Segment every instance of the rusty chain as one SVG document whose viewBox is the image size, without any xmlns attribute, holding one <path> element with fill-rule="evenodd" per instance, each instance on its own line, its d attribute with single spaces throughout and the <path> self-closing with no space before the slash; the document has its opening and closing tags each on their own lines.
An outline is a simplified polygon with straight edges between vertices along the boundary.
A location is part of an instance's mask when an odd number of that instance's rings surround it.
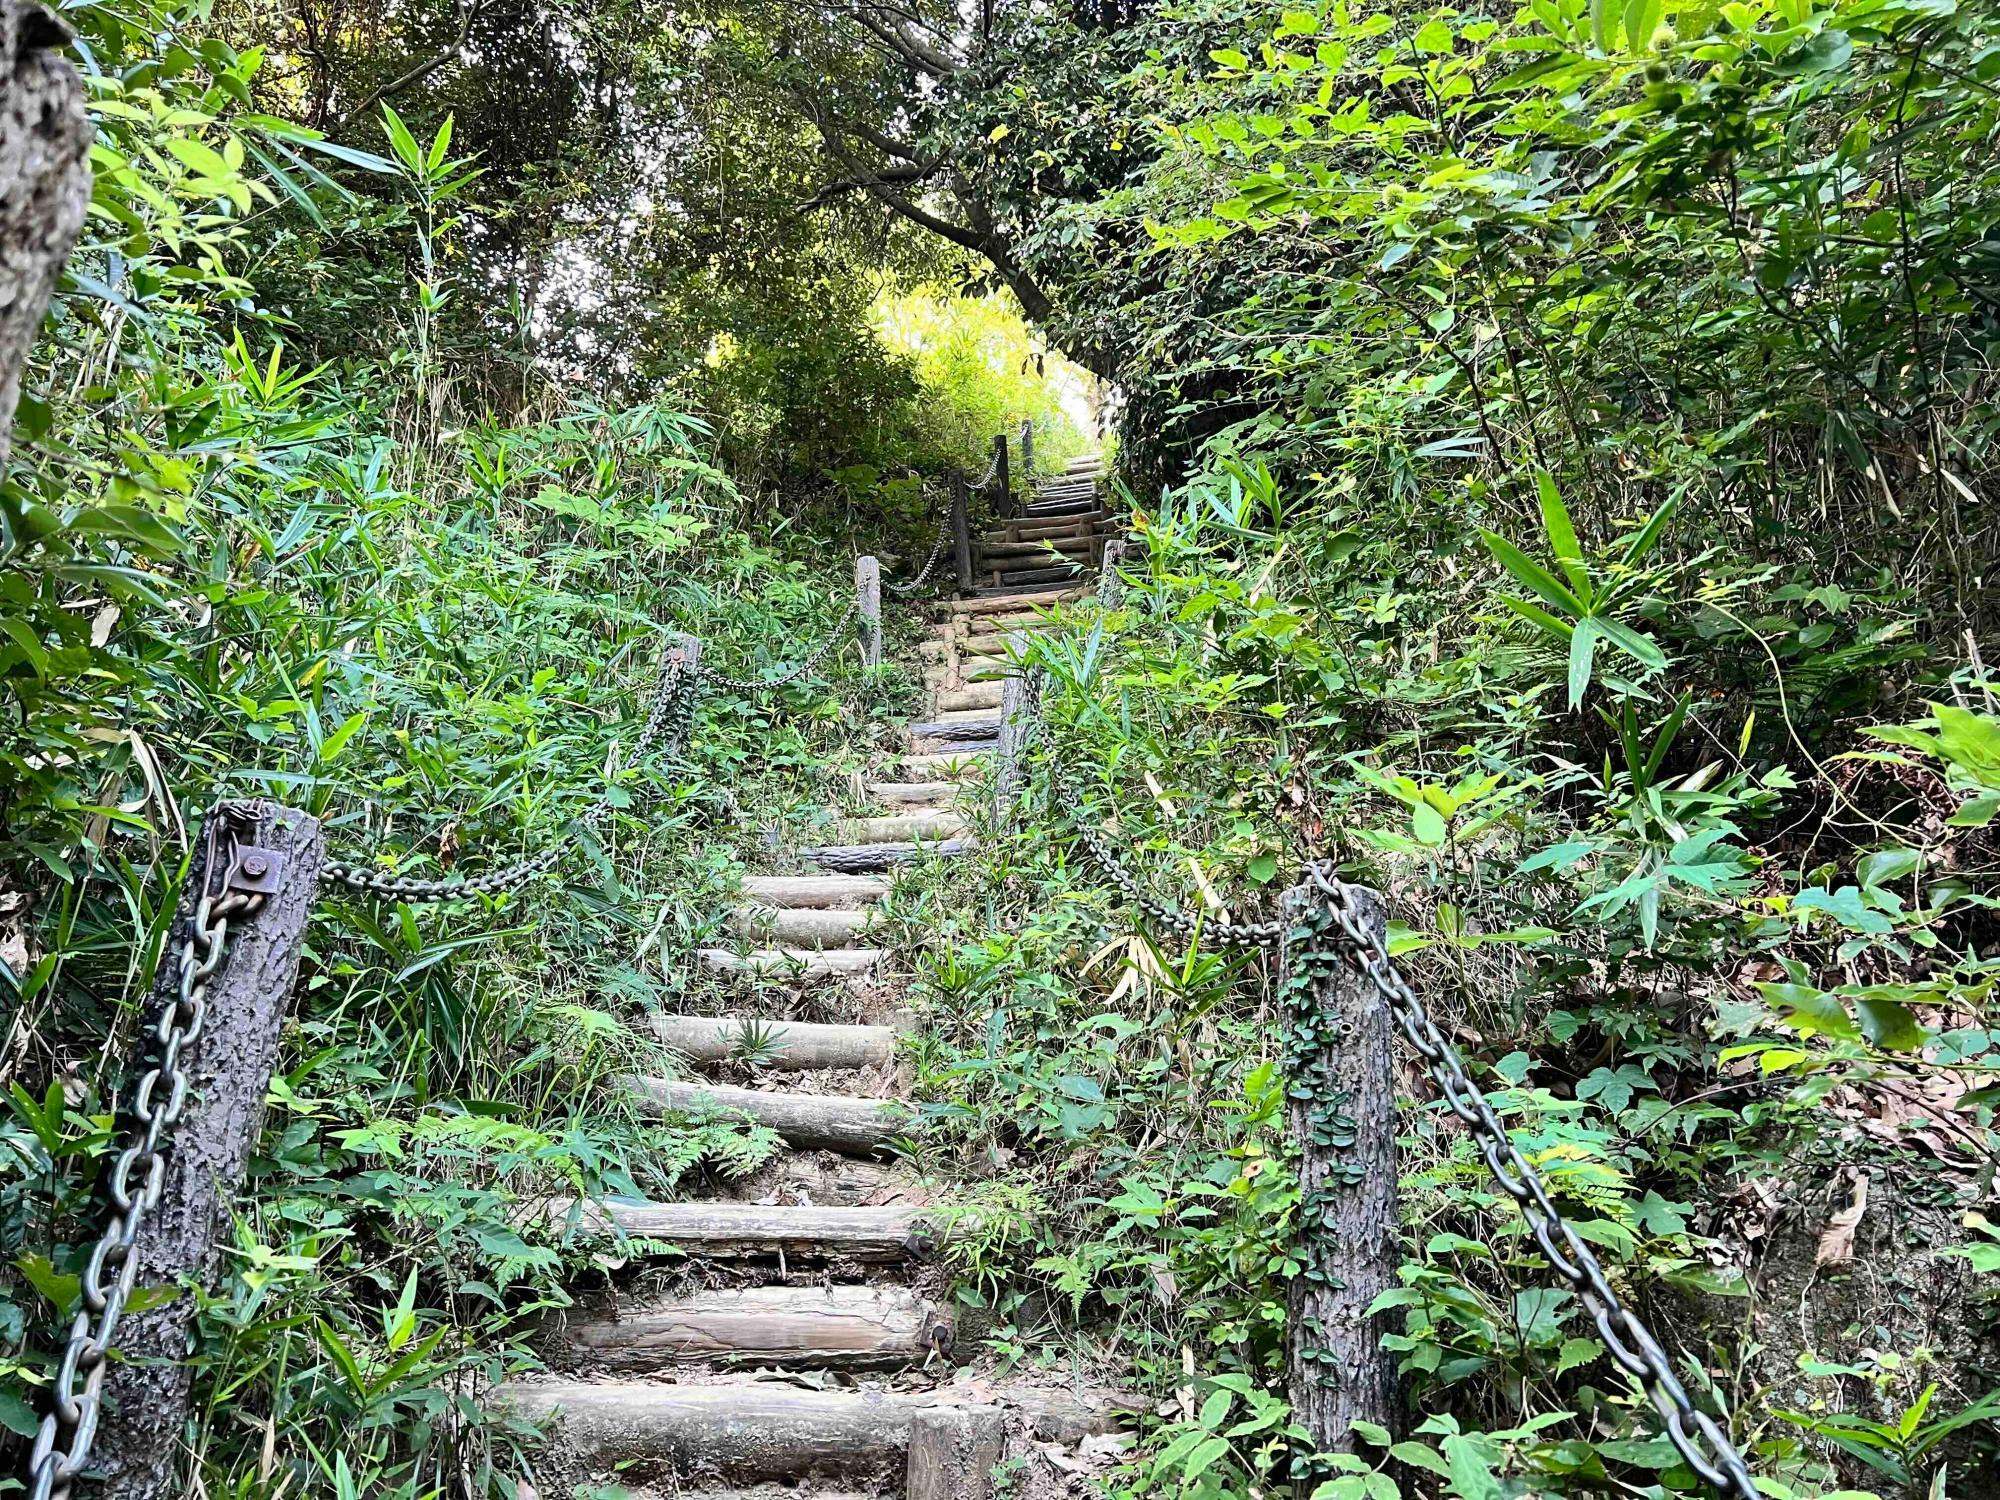
<svg viewBox="0 0 2000 1500">
<path fill-rule="evenodd" d="M 108 1180 L 112 1211 L 80 1278 L 81 1300 L 54 1379 L 50 1407 L 35 1434 L 28 1463 L 29 1500 L 66 1500 L 89 1458 L 96 1435 L 108 1358 L 138 1271 L 137 1238 L 162 1197 L 167 1139 L 182 1117 L 191 1087 L 183 1056 L 202 1036 L 211 986 L 228 962 L 230 923 L 260 911 L 278 876 L 281 856 L 243 841 L 244 833 L 254 838 L 261 815 L 259 803 L 229 803 L 215 808 L 205 824 L 200 896 L 178 958 L 177 993 L 150 1028 L 159 1058 L 140 1078 L 131 1109 L 139 1134 L 115 1158 Z"/>
<path fill-rule="evenodd" d="M 321 878 L 361 893 L 412 903 L 436 902 L 474 895 L 497 895 L 517 889 L 532 879 L 557 867 L 612 811 L 614 792 L 608 788 L 557 841 L 544 850 L 501 868 L 467 877 L 419 879 L 343 860 L 330 860 L 322 867 Z M 648 718 L 634 749 L 635 762 L 660 748 L 677 755 L 684 747 L 693 719 L 697 673 L 687 672 L 685 649 L 677 646 L 668 649 Z"/>
</svg>

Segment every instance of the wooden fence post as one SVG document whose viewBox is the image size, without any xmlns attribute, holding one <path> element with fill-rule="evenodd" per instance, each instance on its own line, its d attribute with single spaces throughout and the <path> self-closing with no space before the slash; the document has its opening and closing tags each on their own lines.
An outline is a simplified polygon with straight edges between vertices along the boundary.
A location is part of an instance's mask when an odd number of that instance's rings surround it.
<svg viewBox="0 0 2000 1500">
<path fill-rule="evenodd" d="M 1034 431 L 1032 419 L 1023 419 L 1020 429 L 1019 441 L 1021 458 L 1020 463 L 1023 483 L 1032 483 L 1033 475 Z"/>
<path fill-rule="evenodd" d="M 1010 826 L 1013 807 L 1020 784 L 1021 759 L 1026 746 L 1033 717 L 1038 707 L 1038 684 L 1035 673 L 1017 666 L 1027 649 L 1029 637 L 1026 632 L 1011 632 L 1006 643 L 1010 666 L 1004 682 L 999 733 L 997 737 L 994 776 L 994 805 L 996 818 L 1002 830 Z"/>
<path fill-rule="evenodd" d="M 230 1212 L 262 1128 L 264 1106 L 326 850 L 318 823 L 303 812 L 261 802 L 235 805 L 248 813 L 237 863 L 243 875 L 268 885 L 265 903 L 254 915 L 230 925 L 227 964 L 212 983 L 200 1036 L 182 1056 L 189 1079 L 188 1103 L 167 1148 L 161 1198 L 136 1241 L 137 1287 L 179 1289 L 171 1300 L 121 1320 L 106 1384 L 107 1405 L 96 1438 L 92 1466 L 107 1476 L 89 1492 L 102 1500 L 157 1500 L 182 1493 L 175 1471 L 190 1402 L 191 1370 L 187 1357 L 196 1301 L 187 1286 L 210 1283 L 229 1233 Z M 210 872 L 197 867 L 190 877 L 151 996 L 155 1015 L 178 999 L 178 954 L 191 928 L 196 900 Z"/>
<path fill-rule="evenodd" d="M 994 436 L 995 514 L 1002 519 L 1014 516 L 1014 503 L 1008 441 L 1005 433 Z"/>
<path fill-rule="evenodd" d="M 863 668 L 872 669 L 881 665 L 883 657 L 880 566 L 877 557 L 864 555 L 855 560 L 855 581 Z"/>
<path fill-rule="evenodd" d="M 992 1406 L 939 1406 L 914 1413 L 906 1462 L 906 1500 L 988 1500 L 994 1493 L 992 1471 L 1003 1457 L 1006 1433 L 1003 1409 Z"/>
<path fill-rule="evenodd" d="M 967 481 L 962 474 L 954 473 L 951 478 L 950 522 L 953 534 L 955 566 L 960 590 L 970 590 L 973 582 L 973 564 L 967 490 Z"/>
<path fill-rule="evenodd" d="M 1118 570 L 1128 545 L 1124 538 L 1111 538 L 1103 542 L 1098 591 L 1098 603 L 1105 608 L 1115 607 L 1122 593 L 1122 582 Z"/>
<path fill-rule="evenodd" d="M 1291 1283 L 1287 1342 L 1289 1387 L 1294 1413 L 1320 1452 L 1352 1452 L 1357 1419 L 1397 1431 L 1400 1406 L 1394 1354 L 1381 1348 L 1390 1321 L 1366 1311 L 1377 1296 L 1397 1285 L 1400 1259 L 1392 1020 L 1388 1007 L 1366 975 L 1345 956 L 1323 894 L 1310 879 L 1285 893 L 1281 913 L 1296 934 L 1280 953 L 1279 986 L 1291 1128 L 1299 1151 L 1299 1250 L 1305 1269 Z M 1378 935 L 1386 929 L 1383 903 L 1372 889 L 1349 887 L 1363 922 Z"/>
</svg>

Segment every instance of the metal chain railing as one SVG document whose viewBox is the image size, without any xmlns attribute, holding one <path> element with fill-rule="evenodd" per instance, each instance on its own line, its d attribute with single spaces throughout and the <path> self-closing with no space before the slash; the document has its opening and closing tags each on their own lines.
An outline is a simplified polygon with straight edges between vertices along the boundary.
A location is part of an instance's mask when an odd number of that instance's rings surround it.
<svg viewBox="0 0 2000 1500">
<path fill-rule="evenodd" d="M 101 1410 L 101 1396 L 113 1340 L 140 1268 L 135 1244 L 147 1219 L 159 1206 L 163 1189 L 166 1145 L 188 1102 L 190 1081 L 181 1058 L 202 1037 L 211 987 L 229 959 L 230 921 L 255 914 L 263 905 L 274 882 L 276 856 L 243 841 L 243 835 L 256 836 L 257 804 L 226 804 L 212 812 L 206 824 L 201 894 L 178 956 L 178 991 L 150 1028 L 159 1058 L 140 1078 L 132 1108 L 139 1135 L 115 1158 L 108 1181 L 112 1211 L 80 1278 L 81 1302 L 54 1378 L 50 1407 L 33 1440 L 28 1466 L 29 1500 L 65 1500 L 91 1454 Z"/>
<path fill-rule="evenodd" d="M 1128 901 L 1156 924 L 1186 941 L 1204 932 L 1225 948 L 1271 951 L 1283 946 L 1288 926 L 1281 920 L 1243 922 L 1225 911 L 1204 915 L 1169 906 L 1148 894 L 1110 845 L 1086 811 L 1084 799 L 1058 759 L 1050 758 L 1052 800 L 1072 810 L 1072 826 L 1091 863 Z M 1031 724 L 1039 726 L 1039 716 Z"/>
<path fill-rule="evenodd" d="M 1391 957 L 1382 938 L 1363 923 L 1348 887 L 1332 875 L 1324 861 L 1308 865 L 1309 879 L 1325 898 L 1350 946 L 1350 956 L 1365 973 L 1424 1062 L 1448 1109 L 1472 1130 L 1491 1176 L 1519 1207 L 1547 1262 L 1573 1289 L 1614 1361 L 1639 1383 L 1665 1424 L 1667 1435 L 1680 1456 L 1703 1481 L 1731 1500 L 1758 1500 L 1756 1487 L 1739 1453 L 1716 1422 L 1693 1405 L 1654 1334 L 1618 1298 L 1590 1247 L 1558 1211 L 1541 1177 L 1514 1144 L 1485 1095 L 1468 1075 L 1462 1056 L 1437 1026 Z"/>
<path fill-rule="evenodd" d="M 1522 1213 L 1543 1256 L 1583 1305 L 1613 1361 L 1637 1382 L 1661 1418 L 1670 1442 L 1692 1471 L 1726 1500 L 1757 1500 L 1758 1491 L 1741 1456 L 1714 1419 L 1694 1406 L 1658 1339 L 1618 1297 L 1591 1248 L 1559 1212 L 1543 1179 L 1517 1147 L 1453 1044 L 1436 1025 L 1379 936 L 1364 922 L 1347 885 L 1333 875 L 1329 862 L 1313 862 L 1307 874 L 1336 919 L 1352 962 L 1368 977 L 1425 1065 L 1447 1108 L 1471 1130 L 1491 1177 Z M 1293 937 L 1284 922 L 1238 922 L 1224 915 L 1202 918 L 1168 906 L 1147 894 L 1097 829 L 1058 762 L 1051 757 L 1051 799 L 1072 810 L 1072 827 L 1091 862 L 1143 915 L 1187 941 L 1205 933 L 1224 947 L 1275 950 Z"/>
<path fill-rule="evenodd" d="M 922 567 L 916 576 L 905 583 L 890 581 L 884 585 L 891 593 L 907 597 L 921 589 L 938 563 L 943 557 L 951 542 L 951 519 L 950 502 L 948 497 L 936 520 L 934 541 Z"/>
<path fill-rule="evenodd" d="M 517 889 L 536 877 L 556 868 L 612 810 L 614 793 L 608 788 L 560 838 L 545 850 L 498 869 L 471 876 L 428 879 L 409 877 L 343 860 L 330 860 L 322 867 L 321 878 L 362 893 L 410 903 L 435 902 L 476 895 L 497 895 Z M 692 724 L 696 673 L 687 672 L 684 649 L 675 647 L 668 650 L 648 718 L 634 749 L 635 762 L 661 748 L 676 754 L 683 749 Z"/>
<path fill-rule="evenodd" d="M 735 691 L 753 691 L 781 685 L 797 680 L 813 669 L 842 641 L 847 626 L 859 608 L 859 601 L 851 601 L 841 613 L 826 635 L 812 652 L 791 668 L 772 676 L 755 678 L 738 678 L 711 669 L 704 665 L 698 672 L 704 682 Z"/>
</svg>

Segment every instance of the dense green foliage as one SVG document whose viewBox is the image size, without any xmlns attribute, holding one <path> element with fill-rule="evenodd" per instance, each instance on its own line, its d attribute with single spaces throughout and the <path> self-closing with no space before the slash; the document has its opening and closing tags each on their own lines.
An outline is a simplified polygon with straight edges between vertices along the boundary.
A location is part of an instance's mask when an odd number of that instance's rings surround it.
<svg viewBox="0 0 2000 1500">
<path fill-rule="evenodd" d="M 849 565 L 823 544 L 885 523 L 928 546 L 931 472 L 981 461 L 991 429 L 1033 415 L 1062 430 L 1039 388 L 964 354 L 931 368 L 877 332 L 871 308 L 893 283 L 853 267 L 835 287 L 844 324 L 806 340 L 807 365 L 737 342 L 737 357 L 703 363 L 728 322 L 702 325 L 684 363 L 703 377 L 564 390 L 522 342 L 501 340 L 477 261 L 500 185 L 442 112 L 419 136 L 387 109 L 347 143 L 254 107 L 288 91 L 259 51 L 192 12 L 98 7 L 77 13 L 94 64 L 96 202 L 34 365 L 0 502 L 0 673 L 13 732 L 0 755 L 0 936 L 8 992 L 0 1182 L 0 1412 L 10 1491 L 77 1295 L 128 1063 L 202 810 L 220 796 L 269 795 L 324 819 L 335 854 L 418 875 L 492 867 L 547 844 L 601 794 L 617 808 L 550 892 L 422 910 L 329 898 L 316 916 L 262 1149 L 221 1288 L 203 1307 L 191 1465 L 206 1493 L 418 1496 L 512 1487 L 514 1432 L 491 1430 L 476 1390 L 528 1361 L 531 1319 L 590 1258 L 523 1222 L 524 1204 L 616 1192 L 670 1196 L 689 1173 L 748 1171 L 775 1139 L 740 1122 L 646 1122 L 602 1082 L 615 1072 L 674 1067 L 629 1021 L 695 985 L 681 959 L 714 932 L 756 822 L 807 816 L 824 798 L 818 769 L 864 752 L 908 689 L 860 674 L 851 649 L 775 695 L 709 695 L 691 754 L 679 764 L 628 763 L 669 631 L 696 631 L 721 669 L 751 676 L 791 661 L 836 623 Z M 942 301 L 933 313 L 948 342 L 996 331 L 1016 356 L 1027 342 L 1003 309 Z M 777 460 L 723 472 L 721 422 Z"/>
<path fill-rule="evenodd" d="M 1116 608 L 1077 607 L 1040 647 L 1048 721 L 1014 834 L 899 891 L 894 936 L 919 969 L 931 1154 L 986 1210 L 958 1269 L 998 1366 L 1128 1367 L 1165 1414 L 1098 1483 L 1121 1497 L 1675 1495 L 1698 1490 L 1417 1074 L 1406 1076 L 1404 1287 L 1387 1303 L 1413 1414 L 1405 1442 L 1322 1484 L 1294 1466 L 1281 1362 L 1297 1224 L 1270 973 L 1260 961 L 1164 946 L 1111 901 L 1064 831 L 1110 822 L 1162 897 L 1267 912 L 1303 857 L 1328 856 L 1387 895 L 1395 946 L 1530 1155 L 1777 1496 L 1980 1496 L 1994 1487 L 1993 1224 L 2000 719 L 1991 683 L 2000 273 L 2000 42 L 1989 10 L 1951 0 L 1734 0 L 1725 6 L 1537 0 L 1517 10 L 1176 0 L 1150 10 L 1005 8 L 974 38 L 956 7 L 931 17 L 964 62 L 923 81 L 840 10 L 715 2 L 679 12 L 408 6 L 362 25 L 316 3 L 286 13 L 81 7 L 98 135 L 96 210 L 40 350 L 3 487 L 0 955 L 20 1006 L 0 1062 L 0 1429 L 24 1432 L 75 1268 L 124 1061 L 182 871 L 191 808 L 260 789 L 326 816 L 337 844 L 426 872 L 538 845 L 608 785 L 629 803 L 556 890 L 472 913 L 322 910 L 229 1280 L 205 1310 L 195 1467 L 210 1494 L 506 1494 L 514 1468 L 469 1395 L 480 1378 L 532 1358 L 523 1322 L 585 1259 L 520 1226 L 519 1202 L 745 1170 L 772 1142 L 740 1126 L 643 1123 L 593 1086 L 646 1047 L 625 1019 L 676 990 L 759 821 L 801 820 L 908 701 L 843 664 L 769 700 L 712 699 L 686 764 L 624 766 L 665 629 L 696 629 L 732 669 L 785 662 L 830 619 L 848 543 L 920 544 L 925 475 L 981 461 L 992 433 L 1033 415 L 1051 456 L 1072 450 L 1042 356 L 1000 302 L 951 298 L 984 274 L 922 221 L 964 222 L 1059 347 L 1119 384 L 1135 548 Z M 857 187 L 855 150 L 893 134 L 924 170 Z M 382 117 L 379 92 L 443 49 Z"/>
</svg>

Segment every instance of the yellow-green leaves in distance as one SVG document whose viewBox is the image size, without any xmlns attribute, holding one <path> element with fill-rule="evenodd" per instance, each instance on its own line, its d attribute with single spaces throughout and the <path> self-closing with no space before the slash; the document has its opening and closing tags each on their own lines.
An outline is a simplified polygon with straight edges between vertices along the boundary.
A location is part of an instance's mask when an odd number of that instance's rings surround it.
<svg viewBox="0 0 2000 1500">
<path fill-rule="evenodd" d="M 1592 0 L 1590 11 L 1592 38 L 1599 51 L 1611 54 L 1617 45 L 1619 28 L 1623 30 L 1626 52 L 1635 54 L 1649 51 L 1664 14 L 1663 0 L 1609 0 Z"/>
<path fill-rule="evenodd" d="M 1666 666 L 1666 657 L 1652 639 L 1618 620 L 1612 611 L 1635 591 L 1643 577 L 1638 566 L 1658 541 L 1675 505 L 1671 500 L 1652 515 L 1619 550 L 1611 567 L 1599 578 L 1586 561 L 1572 521 L 1549 473 L 1537 472 L 1541 515 L 1547 539 L 1562 576 L 1558 577 L 1506 539 L 1486 530 L 1481 533 L 1488 550 L 1511 576 L 1541 600 L 1540 604 L 1508 595 L 1503 602 L 1555 639 L 1567 643 L 1569 651 L 1568 698 L 1572 710 L 1580 705 L 1591 681 L 1598 644 L 1607 641 L 1648 671 L 1660 671 Z"/>
</svg>

